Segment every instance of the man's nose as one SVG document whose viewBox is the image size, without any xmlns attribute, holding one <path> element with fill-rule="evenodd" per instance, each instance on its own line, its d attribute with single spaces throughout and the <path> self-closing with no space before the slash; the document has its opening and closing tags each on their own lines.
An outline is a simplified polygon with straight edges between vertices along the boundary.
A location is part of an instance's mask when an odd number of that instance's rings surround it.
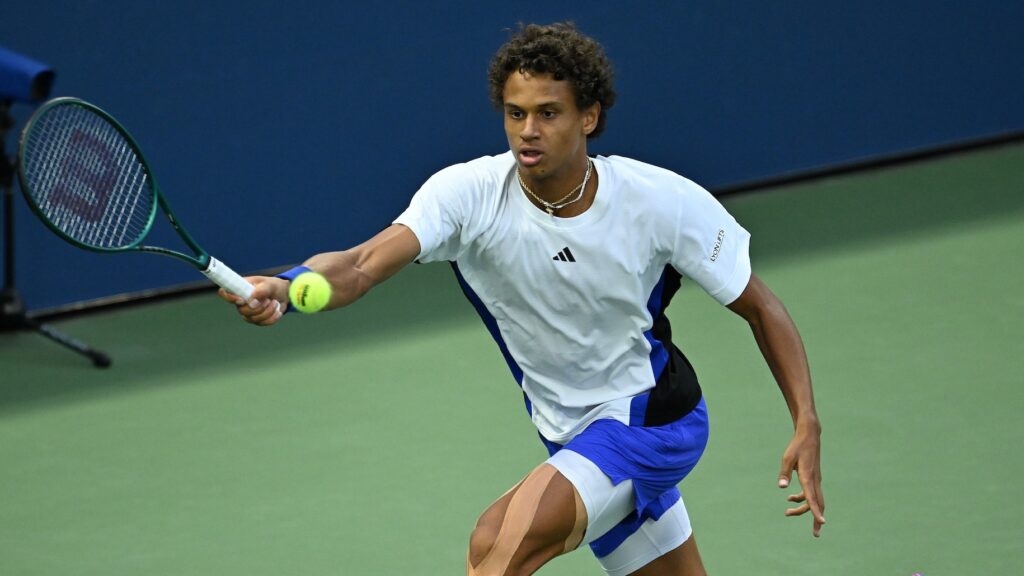
<svg viewBox="0 0 1024 576">
<path fill-rule="evenodd" d="M 535 139 L 539 136 L 537 120 L 533 115 L 528 115 L 524 120 L 520 135 L 523 140 L 531 140 Z"/>
</svg>

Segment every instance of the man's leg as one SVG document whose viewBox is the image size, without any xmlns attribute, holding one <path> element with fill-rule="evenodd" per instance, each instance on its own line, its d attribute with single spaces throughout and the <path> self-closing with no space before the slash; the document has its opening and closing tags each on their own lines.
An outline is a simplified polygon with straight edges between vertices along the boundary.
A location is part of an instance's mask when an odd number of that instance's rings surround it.
<svg viewBox="0 0 1024 576">
<path fill-rule="evenodd" d="M 582 540 L 587 521 L 585 508 L 575 488 L 559 471 L 549 464 L 542 464 L 488 508 L 481 516 L 471 536 L 467 565 L 467 576 L 515 576 L 532 574 L 552 558 L 576 548 Z"/>
<path fill-rule="evenodd" d="M 706 576 L 692 531 L 688 515 L 683 500 L 679 499 L 660 516 L 659 520 L 647 519 L 627 538 L 610 553 L 598 559 L 609 576 Z"/>
<path fill-rule="evenodd" d="M 694 536 L 692 534 L 683 544 L 629 575 L 629 576 L 707 576 L 698 551 Z"/>
</svg>

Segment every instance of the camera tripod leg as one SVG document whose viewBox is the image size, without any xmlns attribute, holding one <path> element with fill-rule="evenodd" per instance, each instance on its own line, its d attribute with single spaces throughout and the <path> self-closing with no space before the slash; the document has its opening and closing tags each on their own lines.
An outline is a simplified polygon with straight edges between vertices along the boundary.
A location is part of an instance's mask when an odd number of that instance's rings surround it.
<svg viewBox="0 0 1024 576">
<path fill-rule="evenodd" d="M 105 368 L 111 365 L 111 358 L 107 355 L 92 348 L 83 342 L 58 331 L 46 323 L 42 323 L 26 317 L 25 320 L 25 325 L 29 328 L 58 343 L 70 349 L 91 359 L 93 365 L 99 368 Z"/>
<path fill-rule="evenodd" d="M 48 324 L 27 316 L 19 294 L 11 287 L 3 289 L 0 310 L 0 332 L 30 330 L 38 333 L 69 349 L 89 358 L 95 367 L 104 368 L 109 367 L 113 361 L 108 355 L 94 349 L 82 342 L 57 330 Z"/>
</svg>

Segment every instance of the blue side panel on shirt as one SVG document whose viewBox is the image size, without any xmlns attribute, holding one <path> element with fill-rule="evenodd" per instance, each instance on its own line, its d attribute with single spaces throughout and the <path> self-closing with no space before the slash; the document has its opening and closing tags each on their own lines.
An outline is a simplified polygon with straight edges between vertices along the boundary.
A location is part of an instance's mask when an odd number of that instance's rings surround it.
<svg viewBox="0 0 1024 576">
<path fill-rule="evenodd" d="M 669 354 L 662 342 L 653 335 L 652 329 L 643 333 L 651 345 L 650 360 L 655 381 L 660 377 L 669 359 Z M 647 306 L 653 320 L 657 320 L 663 313 L 663 302 L 671 300 L 672 294 L 664 294 L 668 265 L 651 293 Z"/>
<path fill-rule="evenodd" d="M 518 385 L 522 386 L 523 374 L 522 370 L 510 353 L 500 333 L 495 319 L 473 290 L 465 280 L 456 262 L 452 261 L 451 266 L 465 295 L 475 308 L 491 335 L 497 344 Z M 527 410 L 532 412 L 529 400 L 526 398 Z"/>
<path fill-rule="evenodd" d="M 633 396 L 630 405 L 630 409 L 629 426 L 644 426 L 650 395 L 650 391 Z"/>
</svg>

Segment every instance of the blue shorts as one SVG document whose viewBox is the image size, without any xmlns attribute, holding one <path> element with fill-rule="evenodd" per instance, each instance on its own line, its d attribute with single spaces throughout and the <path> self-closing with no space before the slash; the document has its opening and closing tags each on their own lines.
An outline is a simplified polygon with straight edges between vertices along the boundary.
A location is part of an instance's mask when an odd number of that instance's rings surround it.
<svg viewBox="0 0 1024 576">
<path fill-rule="evenodd" d="M 542 439 L 551 456 L 563 449 L 577 453 L 594 464 L 616 485 L 631 479 L 634 499 L 634 509 L 613 527 L 589 542 L 597 558 L 608 556 L 648 519 L 656 521 L 681 498 L 677 486 L 697 464 L 707 444 L 709 429 L 706 405 L 702 398 L 691 411 L 674 422 L 659 426 L 628 425 L 613 419 L 597 420 L 563 446 Z"/>
</svg>

